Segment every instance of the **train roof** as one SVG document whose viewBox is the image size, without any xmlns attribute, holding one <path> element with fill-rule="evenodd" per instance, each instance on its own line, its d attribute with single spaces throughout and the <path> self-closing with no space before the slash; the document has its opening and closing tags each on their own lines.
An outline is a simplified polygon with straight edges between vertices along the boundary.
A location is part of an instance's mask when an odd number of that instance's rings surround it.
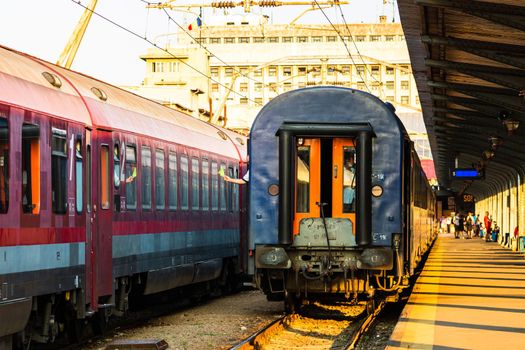
<svg viewBox="0 0 525 350">
<path fill-rule="evenodd" d="M 89 127 L 128 132 L 189 146 L 239 159 L 244 157 L 246 146 L 246 137 L 208 123 L 145 98 L 80 73 L 72 71 L 34 57 L 0 46 L 0 101 L 64 119 L 81 123 Z M 53 79 L 58 77 L 62 83 L 60 87 L 53 86 L 47 79 Z M 44 72 L 48 72 L 48 77 L 44 77 Z"/>
</svg>

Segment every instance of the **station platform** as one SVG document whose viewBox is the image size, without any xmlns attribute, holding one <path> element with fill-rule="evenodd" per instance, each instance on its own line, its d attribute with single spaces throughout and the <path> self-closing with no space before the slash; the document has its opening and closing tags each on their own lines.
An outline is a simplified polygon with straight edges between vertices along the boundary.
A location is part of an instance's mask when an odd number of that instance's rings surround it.
<svg viewBox="0 0 525 350">
<path fill-rule="evenodd" d="M 481 238 L 465 239 L 454 239 L 453 235 L 440 235 L 434 245 L 421 274 L 390 338 L 387 349 L 519 349 L 525 347 L 525 259 L 522 255 L 501 247 L 497 242 L 486 242 Z"/>
</svg>

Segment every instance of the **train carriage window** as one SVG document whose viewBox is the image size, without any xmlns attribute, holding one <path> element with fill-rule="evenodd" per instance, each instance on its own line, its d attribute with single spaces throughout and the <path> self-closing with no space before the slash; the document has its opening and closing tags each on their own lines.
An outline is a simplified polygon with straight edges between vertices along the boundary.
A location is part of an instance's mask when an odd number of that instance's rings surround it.
<svg viewBox="0 0 525 350">
<path fill-rule="evenodd" d="M 81 140 L 81 136 L 77 134 L 77 139 L 75 143 L 75 174 L 76 204 L 76 210 L 77 214 L 81 214 L 83 210 L 83 160 L 81 152 L 81 147 L 82 145 Z"/>
<path fill-rule="evenodd" d="M 121 170 L 120 163 L 120 151 L 119 144 L 115 142 L 114 146 L 113 159 L 113 180 L 115 189 L 118 189 L 120 185 L 120 174 Z"/>
<path fill-rule="evenodd" d="M 296 212 L 301 213 L 305 213 L 309 212 L 310 192 L 310 146 L 298 146 L 297 151 L 297 172 L 296 205 Z"/>
<path fill-rule="evenodd" d="M 355 213 L 355 200 L 356 174 L 355 151 L 355 147 L 345 146 L 343 148 L 343 165 L 344 169 L 343 174 L 343 213 Z"/>
<path fill-rule="evenodd" d="M 233 199 L 233 189 L 237 187 L 233 183 L 229 182 L 227 184 L 225 183 L 227 186 L 228 200 L 228 204 L 227 206 L 229 211 L 232 212 L 233 212 L 234 208 Z M 233 167 L 228 167 L 228 176 L 231 178 L 236 178 L 234 174 L 234 170 Z"/>
<path fill-rule="evenodd" d="M 168 173 L 168 189 L 169 205 L 169 209 L 174 210 L 172 209 L 177 209 L 177 158 L 176 153 L 169 152 Z"/>
<path fill-rule="evenodd" d="M 137 167 L 136 154 L 136 150 L 135 146 L 130 146 L 126 146 L 125 165 L 126 189 L 126 209 L 136 209 L 137 201 L 136 191 L 137 191 L 136 187 Z"/>
<path fill-rule="evenodd" d="M 109 145 L 102 145 L 100 155 L 100 188 L 101 208 L 105 210 L 105 209 L 109 209 L 110 205 L 110 173 L 109 150 Z"/>
<path fill-rule="evenodd" d="M 211 187 L 211 198 L 212 210 L 218 210 L 219 206 L 218 205 L 219 179 L 218 172 L 218 164 L 214 161 L 212 161 L 211 168 L 211 182 L 212 180 Z"/>
<path fill-rule="evenodd" d="M 156 208 L 161 210 L 165 208 L 165 162 L 164 151 L 158 148 L 156 151 L 155 164 L 156 162 L 155 173 L 155 184 L 156 204 Z"/>
<path fill-rule="evenodd" d="M 192 210 L 197 210 L 200 208 L 199 197 L 199 189 L 200 191 L 199 182 L 199 175 L 200 171 L 199 166 L 199 159 L 197 158 L 192 158 Z"/>
<path fill-rule="evenodd" d="M 142 198 L 141 203 L 143 209 L 151 209 L 152 199 L 152 190 L 151 167 L 151 151 L 149 147 L 144 147 L 144 145 L 141 149 L 141 194 Z"/>
<path fill-rule="evenodd" d="M 67 209 L 67 176 L 66 172 L 67 162 L 67 152 L 66 131 L 61 129 L 52 128 L 52 142 L 51 146 L 52 156 L 52 208 L 54 213 L 59 214 L 65 214 Z"/>
<path fill-rule="evenodd" d="M 238 211 L 239 209 L 239 186 L 233 186 L 232 192 L 233 202 L 233 211 Z M 235 174 L 234 178 L 239 178 L 239 172 L 238 168 L 235 168 L 234 170 Z"/>
<path fill-rule="evenodd" d="M 34 124 L 24 123 L 22 127 L 22 207 L 24 213 L 38 214 L 40 211 L 40 127 Z"/>
<path fill-rule="evenodd" d="M 10 150 L 9 141 L 9 130 L 8 119 L 3 116 L 7 116 L 8 110 L 6 107 L 7 110 L 0 109 L 0 213 L 4 214 L 8 212 L 9 202 L 9 148 Z"/>
<path fill-rule="evenodd" d="M 188 157 L 183 155 L 180 158 L 181 184 L 181 209 L 186 211 L 189 207 L 189 193 L 188 195 L 189 189 L 189 178 L 188 167 L 189 169 Z"/>
<path fill-rule="evenodd" d="M 209 210 L 209 164 L 208 160 L 204 159 L 202 161 L 202 209 L 205 210 Z"/>
<path fill-rule="evenodd" d="M 226 195 L 226 186 L 227 184 L 223 177 L 221 175 L 220 188 L 220 210 L 225 211 L 227 210 Z M 221 169 L 226 169 L 226 165 L 223 163 L 221 163 Z"/>
</svg>

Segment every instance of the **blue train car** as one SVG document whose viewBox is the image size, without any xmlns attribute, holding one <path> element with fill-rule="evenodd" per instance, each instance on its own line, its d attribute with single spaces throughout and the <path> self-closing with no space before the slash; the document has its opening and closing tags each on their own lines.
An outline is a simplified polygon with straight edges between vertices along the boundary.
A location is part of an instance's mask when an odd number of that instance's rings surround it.
<svg viewBox="0 0 525 350">
<path fill-rule="evenodd" d="M 250 138 L 249 225 L 250 271 L 254 274 L 256 283 L 266 294 L 269 300 L 285 300 L 285 306 L 294 306 L 302 299 L 315 296 L 343 296 L 357 298 L 361 295 L 374 296 L 377 290 L 396 291 L 407 286 L 409 277 L 433 238 L 434 198 L 408 135 L 393 108 L 372 95 L 356 90 L 337 87 L 316 87 L 292 91 L 279 96 L 266 105 L 259 113 L 252 127 Z"/>
</svg>

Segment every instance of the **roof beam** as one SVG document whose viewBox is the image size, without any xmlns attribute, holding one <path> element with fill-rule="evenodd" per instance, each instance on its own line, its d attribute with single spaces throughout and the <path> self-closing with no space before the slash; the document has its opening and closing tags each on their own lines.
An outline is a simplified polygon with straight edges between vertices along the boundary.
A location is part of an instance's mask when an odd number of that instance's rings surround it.
<svg viewBox="0 0 525 350">
<path fill-rule="evenodd" d="M 498 24 L 518 29 L 518 30 L 525 31 L 525 7 L 521 6 L 503 4 L 499 3 L 484 2 L 471 0 L 415 0 L 416 4 L 420 5 L 458 10 L 464 13 L 491 21 Z"/>
<path fill-rule="evenodd" d="M 525 46 L 473 40 L 464 39 L 460 39 L 452 37 L 446 37 L 430 35 L 431 36 L 426 35 L 421 37 L 422 42 L 432 45 L 448 45 L 464 51 L 502 63 L 519 68 L 525 69 L 525 59 L 520 56 L 520 54 L 525 54 Z"/>
<path fill-rule="evenodd" d="M 438 82 L 429 80 L 426 84 L 430 87 L 439 88 L 450 90 L 454 90 L 474 97 L 483 101 L 515 111 L 525 113 L 525 106 L 522 102 L 523 98 L 519 96 L 519 91 L 512 89 L 500 88 L 468 84 L 464 84 L 444 82 Z"/>
<path fill-rule="evenodd" d="M 483 79 L 489 82 L 495 83 L 506 87 L 520 91 L 525 89 L 525 70 L 507 68 L 503 68 L 491 66 L 466 63 L 453 62 L 453 61 L 425 59 L 425 64 L 431 67 L 441 69 L 446 71 L 450 69 L 462 73 Z"/>
</svg>

